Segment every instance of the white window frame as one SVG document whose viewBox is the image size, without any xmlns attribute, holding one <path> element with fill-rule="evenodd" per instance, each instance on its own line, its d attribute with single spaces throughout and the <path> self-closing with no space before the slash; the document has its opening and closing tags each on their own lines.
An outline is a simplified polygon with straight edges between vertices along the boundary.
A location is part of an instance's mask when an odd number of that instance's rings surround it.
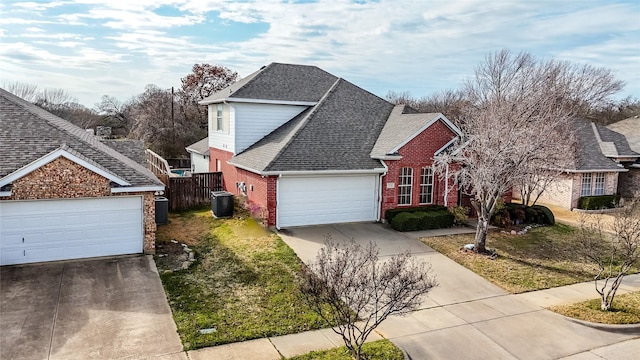
<svg viewBox="0 0 640 360">
<path fill-rule="evenodd" d="M 223 131 L 224 124 L 223 105 L 224 104 L 217 104 L 216 109 L 216 131 Z"/>
<path fill-rule="evenodd" d="M 583 196 L 591 196 L 592 193 L 591 188 L 592 178 L 592 174 L 590 173 L 584 173 L 582 174 L 581 185 L 581 191 L 580 195 Z"/>
<path fill-rule="evenodd" d="M 397 200 L 399 206 L 406 206 L 412 204 L 412 194 L 413 172 L 413 168 L 409 167 L 404 167 L 400 169 L 398 179 L 398 193 Z"/>
<path fill-rule="evenodd" d="M 605 193 L 605 182 L 606 180 L 605 173 L 599 172 L 601 173 L 595 173 L 593 192 L 593 195 L 604 195 Z"/>
<path fill-rule="evenodd" d="M 433 204 L 433 196 L 434 180 L 433 171 L 431 167 L 423 167 L 421 170 L 420 193 L 419 204 Z"/>
</svg>

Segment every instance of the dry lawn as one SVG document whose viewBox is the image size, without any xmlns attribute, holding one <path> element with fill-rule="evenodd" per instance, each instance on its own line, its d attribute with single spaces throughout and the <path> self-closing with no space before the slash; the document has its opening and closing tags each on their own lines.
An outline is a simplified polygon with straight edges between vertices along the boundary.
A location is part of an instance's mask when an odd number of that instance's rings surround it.
<svg viewBox="0 0 640 360">
<path fill-rule="evenodd" d="M 552 307 L 548 309 L 566 316 L 586 321 L 607 324 L 636 324 L 640 323 L 640 291 L 624 294 L 616 295 L 613 304 L 613 310 L 609 311 L 604 311 L 600 310 L 600 299 L 594 299 L 578 303 Z"/>
<path fill-rule="evenodd" d="M 565 225 L 557 224 L 553 226 L 536 228 L 523 235 L 512 235 L 493 230 L 488 234 L 487 247 L 496 250 L 498 255 L 495 260 L 482 255 L 460 251 L 463 245 L 474 242 L 474 235 L 462 235 L 428 238 L 421 239 L 426 244 L 513 294 L 572 284 L 591 280 L 597 269 L 594 265 L 582 259 L 577 251 L 580 245 L 574 237 L 575 228 Z"/>
</svg>

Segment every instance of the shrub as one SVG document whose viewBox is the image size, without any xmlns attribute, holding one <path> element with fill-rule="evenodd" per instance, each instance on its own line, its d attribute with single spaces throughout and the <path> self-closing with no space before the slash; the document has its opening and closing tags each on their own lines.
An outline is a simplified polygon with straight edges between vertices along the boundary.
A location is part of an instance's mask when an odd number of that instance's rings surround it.
<svg viewBox="0 0 640 360">
<path fill-rule="evenodd" d="M 539 223 L 550 225 L 554 225 L 555 223 L 555 218 L 553 212 L 548 208 L 544 206 L 540 205 L 535 205 L 530 208 L 537 210 L 540 215 L 541 213 L 541 218 L 538 219 Z"/>
<path fill-rule="evenodd" d="M 440 205 L 426 205 L 424 206 L 411 207 L 390 209 L 385 212 L 385 219 L 388 223 L 392 223 L 394 217 L 399 214 L 402 213 L 425 212 L 439 211 L 448 209 L 444 206 Z"/>
<path fill-rule="evenodd" d="M 416 218 L 413 213 L 405 212 L 406 213 L 401 213 L 394 215 L 391 224 L 392 228 L 398 231 L 412 231 L 412 227 L 416 220 Z"/>
<path fill-rule="evenodd" d="M 451 212 L 454 216 L 454 221 L 455 225 L 461 225 L 465 223 L 468 219 L 468 216 L 470 212 L 470 209 L 466 207 L 461 206 L 457 206 L 450 209 Z"/>
<path fill-rule="evenodd" d="M 423 211 L 407 212 L 400 213 L 394 216 L 391 224 L 392 228 L 398 231 L 411 231 L 432 229 L 443 228 L 447 228 L 453 226 L 455 217 L 452 213 L 446 210 L 441 210 L 437 211 L 431 211 L 427 212 Z"/>
<path fill-rule="evenodd" d="M 522 204 L 516 204 L 508 203 L 501 209 L 495 213 L 490 222 L 493 226 L 505 227 L 514 224 L 533 224 L 531 223 L 552 225 L 556 222 L 554 216 L 550 209 L 542 205 L 526 206 Z"/>
<path fill-rule="evenodd" d="M 620 199 L 620 195 L 599 195 L 597 196 L 584 196 L 579 199 L 578 208 L 586 210 L 595 210 L 609 208 L 613 208 L 617 206 Z"/>
</svg>

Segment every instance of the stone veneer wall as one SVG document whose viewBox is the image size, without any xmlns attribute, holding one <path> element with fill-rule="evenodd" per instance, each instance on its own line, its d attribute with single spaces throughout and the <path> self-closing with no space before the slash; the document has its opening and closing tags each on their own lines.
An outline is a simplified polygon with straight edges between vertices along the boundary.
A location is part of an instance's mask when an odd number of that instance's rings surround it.
<svg viewBox="0 0 640 360">
<path fill-rule="evenodd" d="M 76 163 L 63 157 L 60 157 L 37 169 L 12 183 L 11 196 L 0 198 L 0 200 L 25 200 L 48 199 L 83 198 L 110 196 L 143 195 L 144 229 L 144 243 L 143 248 L 145 253 L 151 254 L 155 253 L 155 234 L 156 230 L 155 217 L 155 202 L 153 192 L 141 192 L 112 194 L 109 180 Z"/>
</svg>

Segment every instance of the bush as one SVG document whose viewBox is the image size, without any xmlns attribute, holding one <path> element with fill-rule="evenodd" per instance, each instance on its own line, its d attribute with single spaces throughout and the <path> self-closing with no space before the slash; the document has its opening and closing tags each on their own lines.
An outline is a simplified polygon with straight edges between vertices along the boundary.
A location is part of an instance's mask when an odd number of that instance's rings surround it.
<svg viewBox="0 0 640 360">
<path fill-rule="evenodd" d="M 392 228 L 398 231 L 413 231 L 412 227 L 416 220 L 416 218 L 413 213 L 406 212 L 404 213 L 399 213 L 394 216 L 391 224 Z"/>
<path fill-rule="evenodd" d="M 542 218 L 537 221 L 542 224 L 553 225 L 555 224 L 555 218 L 553 212 L 548 208 L 544 206 L 540 205 L 535 205 L 531 207 L 531 208 L 536 210 L 540 215 L 541 213 L 541 217 Z"/>
<path fill-rule="evenodd" d="M 426 205 L 424 206 L 410 207 L 404 208 L 400 208 L 390 209 L 385 212 L 385 219 L 388 223 L 392 223 L 394 217 L 399 214 L 402 213 L 426 212 L 447 210 L 446 206 L 438 205 Z"/>
<path fill-rule="evenodd" d="M 550 209 L 542 205 L 526 206 L 522 204 L 518 204 L 508 203 L 501 209 L 495 213 L 490 222 L 494 226 L 504 227 L 515 224 L 543 224 L 552 225 L 556 222 L 554 216 Z"/>
<path fill-rule="evenodd" d="M 585 210 L 595 210 L 609 208 L 613 208 L 618 206 L 620 199 L 620 195 L 599 195 L 597 196 L 584 196 L 579 199 L 578 208 Z"/>
<path fill-rule="evenodd" d="M 455 217 L 452 213 L 446 210 L 440 210 L 438 211 L 431 211 L 427 212 L 423 211 L 409 212 L 403 212 L 396 214 L 391 222 L 392 228 L 398 231 L 411 231 L 444 228 L 452 227 L 454 223 Z"/>
</svg>

